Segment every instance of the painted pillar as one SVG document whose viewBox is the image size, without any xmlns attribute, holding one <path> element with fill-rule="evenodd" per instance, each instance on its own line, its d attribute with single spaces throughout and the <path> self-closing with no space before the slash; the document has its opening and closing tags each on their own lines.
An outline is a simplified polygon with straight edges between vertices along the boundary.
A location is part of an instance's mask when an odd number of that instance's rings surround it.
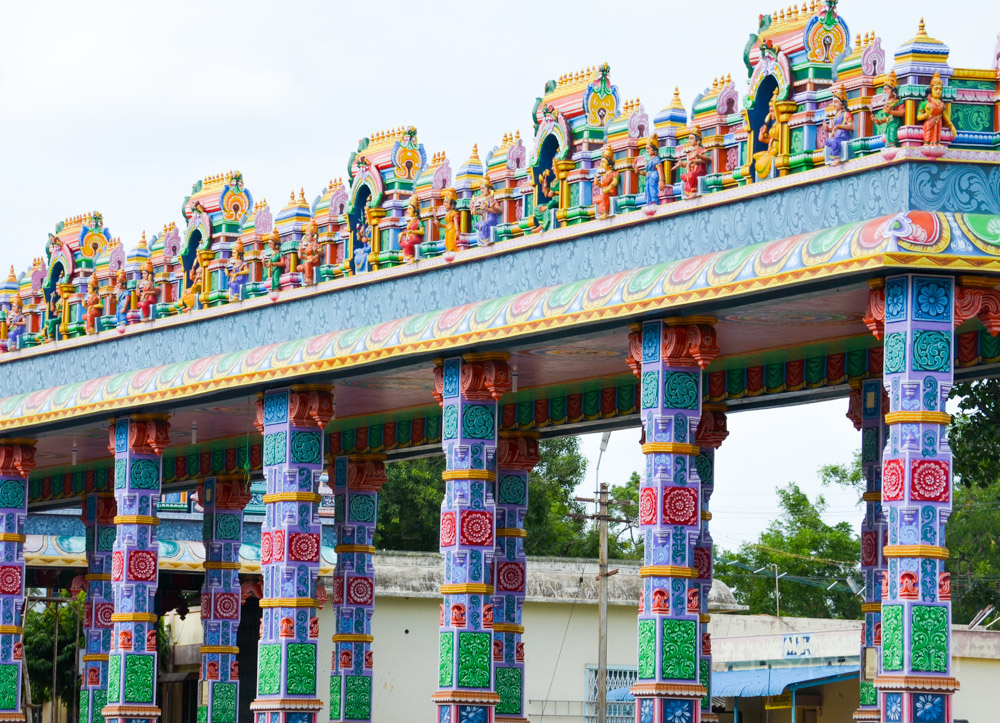
<svg viewBox="0 0 1000 723">
<path fill-rule="evenodd" d="M 699 613 L 699 679 L 707 691 L 700 704 L 702 723 L 716 722 L 719 716 L 711 711 L 711 669 L 712 665 L 711 640 L 708 628 L 710 617 L 708 610 L 708 601 L 713 579 L 713 541 L 709 529 L 712 516 L 709 510 L 709 503 L 714 490 L 714 479 L 715 451 L 728 436 L 725 404 L 704 403 L 695 438 L 699 451 L 694 463 L 700 486 L 701 503 L 699 536 L 694 549 L 694 567 L 698 574 L 695 581 L 698 587 Z"/>
<path fill-rule="evenodd" d="M 646 322 L 630 335 L 630 366 L 640 374 L 640 413 L 644 429 L 646 469 L 640 488 L 639 514 L 645 549 L 640 598 L 637 681 L 631 689 L 636 699 L 637 721 L 700 721 L 701 702 L 707 691 L 700 678 L 700 586 L 695 549 L 701 533 L 701 498 L 696 462 L 699 449 L 694 443 L 701 414 L 702 376 L 700 365 L 706 366 L 718 352 L 710 317 Z"/>
<path fill-rule="evenodd" d="M 867 649 L 873 649 L 877 661 L 881 646 L 882 628 L 881 624 L 882 578 L 885 572 L 885 563 L 882 551 L 885 543 L 886 527 L 881 500 L 882 455 L 886 440 L 885 411 L 885 391 L 881 378 L 863 380 L 852 393 L 848 416 L 862 434 L 861 466 L 866 488 L 862 498 L 865 504 L 865 514 L 861 527 L 861 567 L 865 582 L 865 602 L 861 605 L 864 616 L 860 657 L 863 674 Z M 866 680 L 862 673 L 860 683 L 860 704 L 852 719 L 856 721 L 880 721 L 880 714 L 877 692 L 873 680 Z"/>
<path fill-rule="evenodd" d="M 317 697 L 317 662 L 319 623 L 317 616 L 316 584 L 320 565 L 320 534 L 318 480 L 323 468 L 323 430 L 334 414 L 332 388 L 320 386 L 295 386 L 265 392 L 258 400 L 256 425 L 263 434 L 263 466 L 266 483 L 265 510 L 261 542 L 261 563 L 263 578 L 261 640 L 258 651 L 257 697 L 251 704 L 255 723 L 315 723 L 323 702 Z"/>
<path fill-rule="evenodd" d="M 445 360 L 435 368 L 435 397 L 442 406 L 442 442 L 446 458 L 446 490 L 441 513 L 440 546 L 445 568 L 439 638 L 439 690 L 431 697 L 438 707 L 437 723 L 492 722 L 499 697 L 494 691 L 492 626 L 487 621 L 487 606 L 492 605 L 494 540 L 496 527 L 494 489 L 498 432 L 498 401 L 512 385 L 506 354 L 471 354 Z"/>
<path fill-rule="evenodd" d="M 133 415 L 112 420 L 109 431 L 109 449 L 115 456 L 114 491 L 117 506 L 116 535 L 112 553 L 111 575 L 114 610 L 112 617 L 113 628 L 108 665 L 107 705 L 102 711 L 107 723 L 133 723 L 137 721 L 155 721 L 161 716 L 156 697 L 158 661 L 155 598 L 158 582 L 157 502 L 159 498 L 162 472 L 162 454 L 169 443 L 169 423 L 164 415 Z"/>
<path fill-rule="evenodd" d="M 495 489 L 496 513 L 496 538 L 494 554 L 494 592 L 491 613 L 486 616 L 493 623 L 493 657 L 495 668 L 495 691 L 499 696 L 495 714 L 497 723 L 528 723 L 524 686 L 525 682 L 522 612 L 526 592 L 525 519 L 528 504 L 529 474 L 539 460 L 538 433 L 524 431 L 510 433 L 502 432 L 499 440 L 497 460 L 497 479 Z"/>
<path fill-rule="evenodd" d="M 22 678 L 23 672 L 22 647 L 25 565 L 23 553 L 25 519 L 27 514 L 27 478 L 34 466 L 35 440 L 13 439 L 0 439 L 0 550 L 4 562 L 0 566 L 0 613 L 3 623 L 0 627 L 0 721 L 25 721 L 21 705 Z"/>
<path fill-rule="evenodd" d="M 888 520 L 888 539 L 883 551 L 889 569 L 882 586 L 882 668 L 874 683 L 880 699 L 883 722 L 951 723 L 951 696 L 958 686 L 951 669 L 950 638 L 951 609 L 949 577 L 943 566 L 949 553 L 945 545 L 945 523 L 951 511 L 951 454 L 945 430 L 950 418 L 944 408 L 954 379 L 954 278 L 934 276 L 904 275 L 886 278 L 884 314 L 884 383 L 889 395 L 889 413 L 884 417 L 890 431 L 882 469 L 882 505 Z"/>
<path fill-rule="evenodd" d="M 204 576 L 200 604 L 203 638 L 201 649 L 199 720 L 208 723 L 235 723 L 238 719 L 239 684 L 237 632 L 241 614 L 241 595 L 239 551 L 242 543 L 243 511 L 251 496 L 248 484 L 243 475 L 222 475 L 207 478 L 199 485 L 198 499 L 203 509 L 203 537 L 205 549 Z"/>
<path fill-rule="evenodd" d="M 84 608 L 83 630 L 85 646 L 81 661 L 80 723 L 99 723 L 103 720 L 102 711 L 107 702 L 109 652 L 111 647 L 114 605 L 111 580 L 112 554 L 116 537 L 115 519 L 117 508 L 113 492 L 88 493 L 83 502 L 86 531 L 86 552 L 88 568 L 86 575 L 86 597 Z"/>
<path fill-rule="evenodd" d="M 340 456 L 335 458 L 333 480 L 336 527 L 336 565 L 331 596 L 336 623 L 330 681 L 330 722 L 372 720 L 373 663 L 371 623 L 374 610 L 375 573 L 373 563 L 375 548 L 373 543 L 377 518 L 378 492 L 386 480 L 385 455 L 362 455 Z"/>
</svg>

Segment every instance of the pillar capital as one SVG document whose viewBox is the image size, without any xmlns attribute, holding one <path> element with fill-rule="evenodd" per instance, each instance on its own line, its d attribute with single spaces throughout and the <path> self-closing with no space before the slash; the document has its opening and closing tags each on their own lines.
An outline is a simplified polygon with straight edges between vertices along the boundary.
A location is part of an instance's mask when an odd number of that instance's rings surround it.
<svg viewBox="0 0 1000 723">
<path fill-rule="evenodd" d="M 11 439 L 0 439 L 0 474 L 22 477 L 26 478 L 35 466 L 35 440 L 9 438 Z"/>
<path fill-rule="evenodd" d="M 128 451 L 139 454 L 161 455 L 169 445 L 169 431 L 170 425 L 168 415 L 154 414 L 144 414 L 112 419 L 109 424 L 109 443 L 108 450 L 112 455 Z"/>
<path fill-rule="evenodd" d="M 207 503 L 214 504 L 217 509 L 243 510 L 252 498 L 249 484 L 244 475 L 240 474 L 222 474 L 214 477 L 213 493 L 213 499 L 209 500 L 206 496 L 205 481 L 200 482 L 197 489 L 198 493 L 198 499 L 203 506 Z"/>
<path fill-rule="evenodd" d="M 501 432 L 498 440 L 497 455 L 497 464 L 499 468 L 508 468 L 529 473 L 540 460 L 539 451 L 538 433 L 530 431 L 514 431 L 512 432 Z"/>
<path fill-rule="evenodd" d="M 433 395 L 439 404 L 443 404 L 443 399 L 460 393 L 463 399 L 478 401 L 497 401 L 512 388 L 511 372 L 507 360 L 510 354 L 467 354 L 462 357 L 445 360 L 436 360 L 434 372 L 434 388 Z"/>
<path fill-rule="evenodd" d="M 695 444 L 700 447 L 710 447 L 717 450 L 729 435 L 726 413 L 726 408 L 724 404 L 717 404 L 705 403 L 702 407 L 702 414 L 696 431 Z"/>
<path fill-rule="evenodd" d="M 348 489 L 359 492 L 363 491 L 378 492 L 387 480 L 387 474 L 385 466 L 386 454 L 355 454 L 348 455 L 347 478 Z"/>
<path fill-rule="evenodd" d="M 316 426 L 322 431 L 334 417 L 334 393 L 332 385 L 294 385 L 290 387 L 289 402 L 289 418 L 292 425 L 301 427 Z"/>
</svg>

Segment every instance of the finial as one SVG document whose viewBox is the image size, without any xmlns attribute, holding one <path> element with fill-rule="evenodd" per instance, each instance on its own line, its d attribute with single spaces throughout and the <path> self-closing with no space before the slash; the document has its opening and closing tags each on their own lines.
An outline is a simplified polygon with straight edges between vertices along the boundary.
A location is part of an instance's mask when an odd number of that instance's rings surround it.
<svg viewBox="0 0 1000 723">
<path fill-rule="evenodd" d="M 476 164 L 481 163 L 478 154 L 478 145 L 474 143 L 472 151 L 468 160 L 468 164 Z"/>
<path fill-rule="evenodd" d="M 303 203 L 305 202 L 304 190 L 303 186 L 300 190 L 299 201 Z"/>
<path fill-rule="evenodd" d="M 290 203 L 294 203 L 295 199 L 294 189 L 290 193 Z"/>
<path fill-rule="evenodd" d="M 139 247 L 142 248 L 146 248 L 147 244 L 146 238 L 146 234 L 145 230 L 143 230 L 141 236 L 141 238 L 139 242 Z"/>
<path fill-rule="evenodd" d="M 10 268 L 10 273 L 8 279 L 8 281 L 16 282 L 16 277 L 14 267 L 12 264 Z"/>
<path fill-rule="evenodd" d="M 519 140 L 520 138 L 520 134 L 519 129 L 515 131 L 515 141 Z"/>
<path fill-rule="evenodd" d="M 927 36 L 924 19 L 925 18 L 921 17 L 919 22 L 917 36 L 920 37 L 925 37 Z"/>
</svg>

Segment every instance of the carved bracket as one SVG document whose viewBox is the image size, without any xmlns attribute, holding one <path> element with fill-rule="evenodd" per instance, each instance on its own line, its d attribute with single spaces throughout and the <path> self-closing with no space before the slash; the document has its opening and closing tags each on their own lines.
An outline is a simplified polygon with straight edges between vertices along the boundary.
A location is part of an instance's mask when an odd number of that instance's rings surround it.
<svg viewBox="0 0 1000 723">
<path fill-rule="evenodd" d="M 701 446 L 709 446 L 717 450 L 729 435 L 725 409 L 724 405 L 703 404 L 702 413 L 696 432 L 696 445 Z"/>
<path fill-rule="evenodd" d="M 0 439 L 0 474 L 26 478 L 35 466 L 35 441 L 18 439 Z"/>
<path fill-rule="evenodd" d="M 511 469 L 526 472 L 530 472 L 538 463 L 540 459 L 537 434 L 509 434 L 501 433 L 497 449 L 497 468 Z"/>
<path fill-rule="evenodd" d="M 347 485 L 349 490 L 363 492 L 378 492 L 387 480 L 387 475 L 385 467 L 385 455 L 350 455 L 347 470 Z"/>
</svg>

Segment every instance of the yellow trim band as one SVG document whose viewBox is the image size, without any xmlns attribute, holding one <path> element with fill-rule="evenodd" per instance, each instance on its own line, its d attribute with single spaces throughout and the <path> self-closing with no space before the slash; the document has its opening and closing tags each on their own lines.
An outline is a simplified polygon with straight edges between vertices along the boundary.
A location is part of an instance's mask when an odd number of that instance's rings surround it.
<svg viewBox="0 0 1000 723">
<path fill-rule="evenodd" d="M 712 513 L 707 510 L 702 510 L 700 514 L 700 518 L 704 521 L 708 521 L 712 520 Z"/>
<path fill-rule="evenodd" d="M 697 579 L 699 574 L 696 569 L 688 567 L 667 565 L 653 565 L 649 566 L 640 566 L 640 578 L 655 577 L 667 577 Z"/>
<path fill-rule="evenodd" d="M 880 613 L 882 608 L 882 602 L 869 602 L 861 604 L 861 613 Z"/>
<path fill-rule="evenodd" d="M 152 613 L 116 613 L 111 614 L 111 622 L 134 622 L 155 623 L 157 620 L 157 615 Z"/>
<path fill-rule="evenodd" d="M 160 519 L 154 516 L 138 515 L 121 515 L 113 517 L 113 524 L 117 525 L 128 524 L 142 524 L 154 526 L 158 526 L 160 523 Z"/>
<path fill-rule="evenodd" d="M 459 583 L 457 584 L 445 584 L 440 587 L 440 593 L 445 595 L 462 594 L 492 594 L 495 586 L 483 583 Z"/>
<path fill-rule="evenodd" d="M 882 502 L 882 497 L 881 492 L 865 492 L 862 496 L 862 500 L 865 502 Z"/>
<path fill-rule="evenodd" d="M 19 543 L 23 544 L 26 539 L 26 535 L 22 534 L 14 533 L 0 533 L 0 542 L 10 542 Z"/>
<path fill-rule="evenodd" d="M 526 538 L 527 534 L 526 530 L 521 528 L 509 528 L 505 527 L 496 529 L 496 537 L 515 537 Z"/>
<path fill-rule="evenodd" d="M 23 627 L 14 625 L 0 625 L 0 634 L 23 634 Z"/>
<path fill-rule="evenodd" d="M 657 453 L 695 455 L 700 454 L 700 448 L 696 445 L 686 443 L 668 442 L 647 442 L 640 447 L 643 454 Z"/>
<path fill-rule="evenodd" d="M 84 575 L 86 581 L 110 581 L 111 577 L 110 573 L 88 573 Z"/>
<path fill-rule="evenodd" d="M 883 556 L 887 558 L 926 558 L 946 560 L 950 557 L 950 551 L 945 547 L 929 545 L 887 545 L 883 547 Z"/>
<path fill-rule="evenodd" d="M 334 549 L 335 553 L 362 553 L 375 554 L 375 547 L 370 545 L 345 544 L 343 545 L 336 545 Z"/>
<path fill-rule="evenodd" d="M 332 642 L 337 643 L 373 643 L 373 635 L 367 634 L 336 634 L 332 636 Z"/>
<path fill-rule="evenodd" d="M 84 654 L 81 659 L 85 662 L 108 662 L 109 654 Z"/>
<path fill-rule="evenodd" d="M 238 570 L 242 568 L 239 562 L 209 561 L 207 560 L 202 562 L 203 569 L 208 570 Z"/>
<path fill-rule="evenodd" d="M 466 479 L 471 480 L 477 480 L 496 481 L 496 473 L 487 470 L 471 469 L 465 469 L 461 470 L 447 470 L 442 473 L 443 480 L 462 480 Z"/>
<path fill-rule="evenodd" d="M 699 614 L 699 622 L 703 624 L 705 624 L 709 623 L 711 619 L 711 615 L 709 614 Z"/>
<path fill-rule="evenodd" d="M 233 654 L 239 654 L 239 646 L 204 645 L 199 648 L 200 653 L 205 654 L 210 653 Z"/>
<path fill-rule="evenodd" d="M 295 502 L 320 503 L 322 499 L 320 494 L 308 492 L 281 492 L 275 493 L 265 494 L 262 499 L 263 504 L 282 502 Z"/>
<path fill-rule="evenodd" d="M 284 608 L 317 608 L 321 607 L 320 603 L 315 599 L 311 598 L 262 598 L 259 603 L 260 607 L 271 608 L 275 607 Z"/>
<path fill-rule="evenodd" d="M 885 422 L 889 424 L 912 423 L 926 423 L 947 425 L 951 422 L 952 416 L 946 412 L 932 411 L 898 411 L 885 414 Z"/>
<path fill-rule="evenodd" d="M 524 626 L 510 623 L 493 623 L 493 631 L 496 633 L 505 633 L 524 634 Z"/>
</svg>

